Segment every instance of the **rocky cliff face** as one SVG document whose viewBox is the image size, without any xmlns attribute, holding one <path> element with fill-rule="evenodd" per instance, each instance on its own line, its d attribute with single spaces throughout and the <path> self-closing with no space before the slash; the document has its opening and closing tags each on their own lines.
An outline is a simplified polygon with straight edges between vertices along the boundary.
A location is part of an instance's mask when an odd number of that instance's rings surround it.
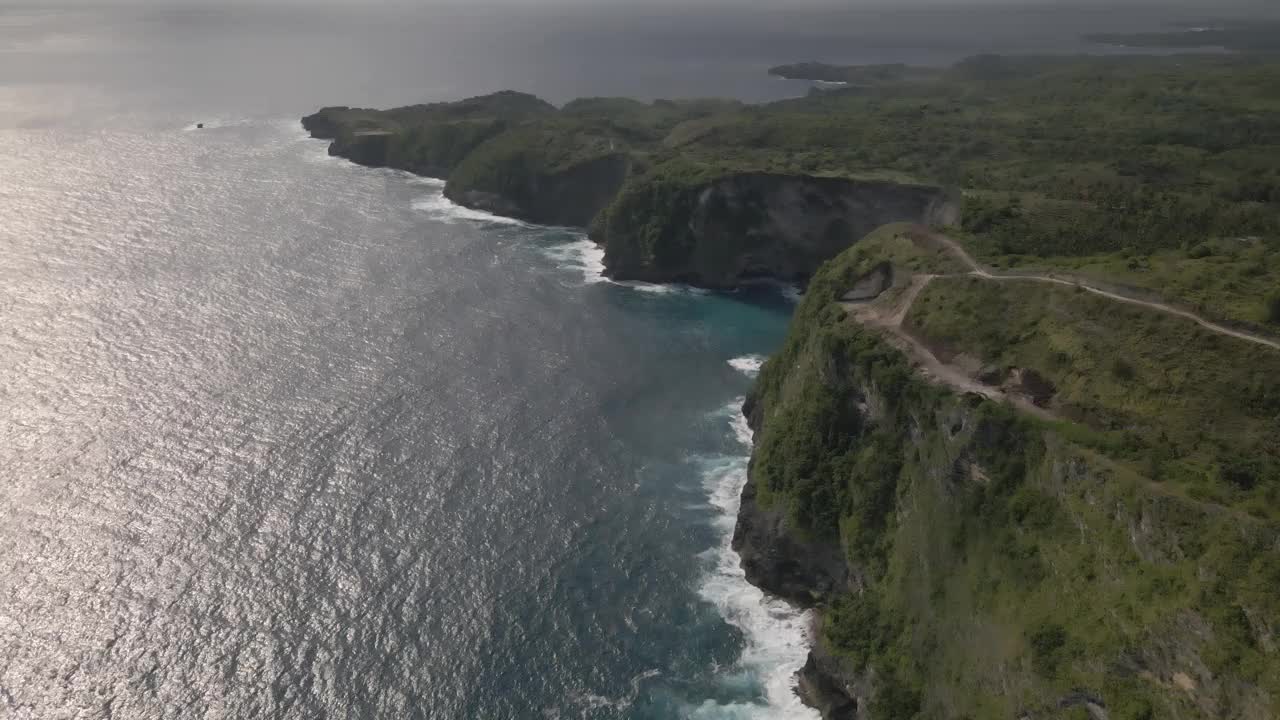
<svg viewBox="0 0 1280 720">
<path fill-rule="evenodd" d="M 583 115 L 582 107 L 562 113 L 530 96 L 502 93 L 457 103 L 409 107 L 383 111 L 340 107 L 326 108 L 302 120 L 313 137 L 331 139 L 329 153 L 369 167 L 388 167 L 447 180 L 445 195 L 459 204 L 537 223 L 591 228 L 591 236 L 606 247 L 606 272 L 615 279 L 687 283 L 710 288 L 731 288 L 760 279 L 803 283 L 822 264 L 877 227 L 894 222 L 955 224 L 959 206 L 939 187 L 811 176 L 729 171 L 671 158 L 651 168 L 652 152 L 636 151 L 635 128 Z M 653 111 L 639 105 L 647 117 L 669 111 L 659 106 Z"/>
<path fill-rule="evenodd" d="M 763 508 L 758 501 L 756 485 L 748 484 L 743 493 L 732 546 L 740 554 L 748 582 L 803 606 L 810 606 L 834 593 L 849 591 L 852 575 L 840 547 L 836 544 L 806 539 L 795 534 L 788 525 L 785 511 Z"/>
<path fill-rule="evenodd" d="M 632 155 L 622 150 L 613 151 L 613 140 L 575 133 L 553 123 L 540 123 L 538 119 L 556 111 L 551 106 L 528 108 L 527 96 L 509 93 L 454 104 L 376 111 L 340 107 L 326 108 L 302 120 L 313 137 L 332 140 L 328 153 L 368 167 L 387 167 L 447 181 L 445 195 L 458 204 L 540 224 L 585 227 L 615 199 L 632 169 Z"/>
<path fill-rule="evenodd" d="M 333 140 L 337 138 L 341 130 L 339 118 L 351 109 L 346 107 L 326 107 L 311 115 L 303 117 L 301 122 L 304 128 L 313 138 Z"/>
<path fill-rule="evenodd" d="M 345 134 L 331 143 L 328 152 L 330 156 L 341 157 L 357 164 L 369 167 L 391 167 L 397 169 L 408 169 L 403 158 L 399 158 L 390 151 L 395 135 L 388 131 L 370 130 Z"/>
<path fill-rule="evenodd" d="M 674 281 L 724 289 L 757 279 L 803 282 L 824 263 L 879 226 L 894 222 L 949 224 L 957 220 L 958 207 L 940 188 L 845 179 L 755 173 L 734 175 L 683 188 L 654 190 L 642 187 L 623 195 L 593 234 L 606 248 L 605 265 L 614 278 L 660 282 Z M 662 217 L 660 223 L 647 218 Z"/>
<path fill-rule="evenodd" d="M 616 196 L 630 173 L 631 161 L 626 154 L 612 154 L 584 161 L 565 169 L 547 173 L 531 172 L 504 175 L 502 182 L 469 183 L 463 188 L 452 182 L 446 186 L 445 196 L 459 204 L 539 224 L 585 228 Z"/>
</svg>

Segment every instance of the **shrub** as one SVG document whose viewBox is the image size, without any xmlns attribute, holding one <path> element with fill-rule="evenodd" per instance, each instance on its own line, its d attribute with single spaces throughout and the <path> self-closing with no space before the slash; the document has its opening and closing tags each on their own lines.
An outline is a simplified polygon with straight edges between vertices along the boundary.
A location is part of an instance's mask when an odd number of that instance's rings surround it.
<svg viewBox="0 0 1280 720">
<path fill-rule="evenodd" d="M 897 674 L 890 670 L 882 675 L 880 685 L 871 704 L 871 717 L 875 720 L 908 720 L 916 716 L 921 707 L 921 693 L 918 689 L 902 681 Z"/>
<path fill-rule="evenodd" d="M 1113 376 L 1119 380 L 1124 381 L 1131 381 L 1134 379 L 1136 372 L 1132 364 L 1121 358 L 1117 357 L 1112 360 L 1110 369 Z"/>
<path fill-rule="evenodd" d="M 1272 294 L 1267 301 L 1267 315 L 1266 313 L 1267 322 L 1274 325 L 1280 325 L 1280 292 Z"/>
<path fill-rule="evenodd" d="M 1063 650 L 1067 642 L 1067 633 L 1064 627 L 1056 623 L 1043 623 L 1029 633 L 1028 639 L 1032 655 L 1032 666 L 1036 673 L 1044 677 L 1052 677 L 1056 674 L 1058 666 L 1062 660 Z"/>
</svg>

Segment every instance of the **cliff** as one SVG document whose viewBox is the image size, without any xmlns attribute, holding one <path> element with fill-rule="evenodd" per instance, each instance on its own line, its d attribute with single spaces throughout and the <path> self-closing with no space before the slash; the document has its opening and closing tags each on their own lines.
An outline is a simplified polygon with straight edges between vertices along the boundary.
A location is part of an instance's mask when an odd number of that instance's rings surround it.
<svg viewBox="0 0 1280 720">
<path fill-rule="evenodd" d="M 446 194 L 457 202 L 539 222 L 584 226 L 606 247 L 608 270 L 616 278 L 685 282 L 721 288 L 758 278 L 803 281 L 817 266 L 881 223 L 904 220 L 947 225 L 961 217 L 975 254 L 989 265 L 1105 275 L 1113 284 L 1150 289 L 1188 308 L 1208 308 L 1216 319 L 1246 326 L 1277 322 L 1271 301 L 1280 276 L 1280 161 L 1280 130 L 1262 92 L 1280 78 L 1280 61 L 1262 57 L 978 57 L 947 68 L 798 66 L 786 72 L 838 74 L 858 88 L 754 106 L 716 100 L 639 102 L 622 98 L 585 98 L 557 108 L 533 96 L 510 92 L 466 100 L 385 110 L 329 107 L 303 120 L 313 135 L 331 140 L 330 153 L 359 162 L 448 179 Z"/>
<path fill-rule="evenodd" d="M 370 167 L 388 167 L 446 179 L 445 196 L 459 204 L 542 224 L 591 227 L 591 237 L 605 246 L 606 272 L 619 280 L 672 281 L 723 289 L 758 280 L 803 282 L 821 265 L 878 225 L 901 221 L 948 225 L 958 220 L 958 204 L 940 188 L 914 184 L 751 170 L 750 160 L 717 165 L 673 159 L 654 164 L 653 157 L 695 127 L 741 111 L 741 105 L 722 101 L 657 102 L 650 105 L 616 98 L 579 99 L 559 111 L 529 95 L 503 93 L 450 104 L 415 106 L 384 111 L 328 107 L 302 121 L 314 137 L 332 139 L 329 153 Z"/>
<path fill-rule="evenodd" d="M 822 264 L 880 225 L 905 221 L 942 225 L 956 222 L 958 209 L 941 188 L 887 182 L 764 173 L 737 173 L 705 180 L 656 171 L 628 185 L 593 228 L 592 237 L 605 246 L 605 264 L 609 274 L 617 279 L 683 283 L 715 288 L 729 288 L 757 279 L 804 282 Z"/>
<path fill-rule="evenodd" d="M 509 91 L 454 102 L 409 106 L 387 110 L 329 107 L 302 119 L 303 126 L 313 137 L 332 140 L 328 154 L 371 167 L 389 167 L 431 177 L 445 178 L 477 148 L 511 128 L 536 119 L 554 115 L 557 111 L 553 106 L 531 95 Z"/>
<path fill-rule="evenodd" d="M 607 132 L 596 131 L 573 120 L 534 123 L 510 130 L 480 145 L 463 159 L 449 176 L 445 192 L 447 197 L 460 204 L 541 224 L 585 227 L 614 199 L 631 172 L 633 161 L 627 145 Z"/>
<path fill-rule="evenodd" d="M 387 167 L 447 180 L 446 196 L 460 204 L 542 224 L 587 227 L 618 195 L 625 181 L 648 165 L 647 155 L 676 127 L 684 122 L 742 110 L 742 103 L 718 100 L 641 102 L 620 98 L 590 98 L 573 101 L 560 110 L 533 96 L 509 91 L 456 102 L 409 106 L 386 111 L 332 106 L 302 119 L 303 124 L 313 137 L 332 140 L 328 153 L 369 167 Z"/>
<path fill-rule="evenodd" d="M 859 244 L 823 267 L 814 278 L 783 348 L 766 365 L 746 407 L 757 440 L 734 542 L 754 583 L 819 609 L 816 645 L 798 680 L 800 692 L 828 718 L 1086 718 L 1120 720 L 1239 718 L 1258 720 L 1280 716 L 1280 603 L 1273 591 L 1280 579 L 1280 526 L 1268 501 L 1276 480 L 1266 447 L 1247 444 L 1273 431 L 1277 416 L 1266 402 L 1213 398 L 1232 386 L 1222 369 L 1201 366 L 1195 341 L 1126 350 L 1129 393 L 1113 395 L 1082 349 L 1069 360 L 1051 350 L 1036 356 L 1039 331 L 965 342 L 943 320 L 967 317 L 965 331 L 981 337 L 986 326 L 1025 328 L 1028 317 L 1081 320 L 1080 331 L 1105 341 L 1116 333 L 1108 324 L 1134 326 L 1141 309 L 1077 308 L 1069 287 L 1017 311 L 1041 288 L 969 278 L 930 287 L 906 320 L 923 341 L 986 362 L 1007 341 L 1014 349 L 1009 361 L 1039 364 L 1060 390 L 1046 410 L 1066 415 L 1090 397 L 1097 404 L 1077 419 L 1047 419 L 974 395 L 960 394 L 930 382 L 884 334 L 858 321 L 840 299 L 888 260 L 895 265 L 893 296 L 918 272 L 947 272 L 940 262 L 879 236 Z M 1120 404 L 1142 396 L 1146 363 L 1169 363 L 1207 385 L 1185 390 L 1158 419 L 1131 415 L 1127 432 L 1107 430 Z M 1206 442 L 1230 448 L 1227 455 L 1254 458 L 1251 472 L 1199 471 Z M 1182 423 L 1213 403 L 1258 406 L 1218 412 L 1223 428 L 1188 429 L 1188 444 L 1179 444 Z M 1191 325 L 1153 316 L 1129 343 L 1154 343 L 1156 333 L 1202 333 Z M 1249 359 L 1271 372 L 1280 361 L 1259 349 Z M 998 303 L 972 289 L 1021 293 Z M 1223 352 L 1254 353 L 1205 339 Z M 1280 399 L 1271 380 L 1261 397 Z"/>
</svg>

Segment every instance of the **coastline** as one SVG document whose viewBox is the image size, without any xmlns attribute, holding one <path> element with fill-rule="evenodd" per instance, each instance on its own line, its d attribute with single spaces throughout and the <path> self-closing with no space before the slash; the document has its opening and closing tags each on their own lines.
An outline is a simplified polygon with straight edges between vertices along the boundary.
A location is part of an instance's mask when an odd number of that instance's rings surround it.
<svg viewBox="0 0 1280 720">
<path fill-rule="evenodd" d="M 744 408 L 745 398 L 739 396 L 715 414 L 725 419 L 729 432 L 745 453 L 703 459 L 702 475 L 710 506 L 720 514 L 713 523 L 719 538 L 716 545 L 698 554 L 710 564 L 696 591 L 703 600 L 717 608 L 723 620 L 743 634 L 745 644 L 738 662 L 743 668 L 753 670 L 769 704 L 765 706 L 718 705 L 719 709 L 736 714 L 746 712 L 750 717 L 767 708 L 761 719 L 808 720 L 824 717 L 811 692 L 806 692 L 806 674 L 812 676 L 816 615 L 813 610 L 775 593 L 750 577 L 734 538 L 742 520 L 743 500 L 750 496 L 748 470 L 754 449 L 754 432 Z M 606 283 L 646 293 L 666 294 L 670 293 L 711 294 L 711 290 L 681 284 L 615 280 L 605 275 L 600 245 L 587 237 L 582 228 L 538 224 L 464 205 L 443 195 L 444 180 L 397 169 L 413 182 L 441 193 L 415 202 L 413 207 L 435 214 L 442 222 L 476 222 L 582 233 L 582 239 L 566 252 L 563 262 L 580 270 L 586 283 Z M 766 358 L 758 354 L 731 358 L 727 365 L 754 382 Z M 756 282 L 750 286 L 767 287 L 796 303 L 799 289 L 779 282 Z"/>
</svg>

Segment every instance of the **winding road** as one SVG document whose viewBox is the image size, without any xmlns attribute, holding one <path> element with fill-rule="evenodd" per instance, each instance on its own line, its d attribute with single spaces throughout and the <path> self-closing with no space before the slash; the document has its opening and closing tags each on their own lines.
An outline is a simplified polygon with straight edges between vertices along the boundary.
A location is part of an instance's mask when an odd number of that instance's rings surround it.
<svg viewBox="0 0 1280 720">
<path fill-rule="evenodd" d="M 1009 402 L 1032 415 L 1045 419 L 1058 419 L 1053 413 L 1031 401 L 1028 397 L 981 382 L 962 367 L 942 361 L 921 341 L 904 328 L 905 319 L 922 291 L 936 278 L 969 276 L 991 281 L 1025 281 L 1050 283 L 1074 287 L 1111 300 L 1139 306 L 1192 321 L 1212 332 L 1280 350 L 1280 342 L 1264 336 L 1234 329 L 1209 321 L 1193 313 L 1168 304 L 1093 286 L 1083 279 L 1066 279 L 1052 275 L 1025 273 L 997 273 L 981 265 L 955 239 L 919 226 L 911 231 L 912 242 L 927 242 L 941 247 L 968 268 L 968 273 L 943 275 L 925 274 L 913 275 L 909 283 L 898 288 L 898 294 L 886 303 L 884 294 L 868 300 L 841 301 L 842 307 L 861 323 L 884 330 L 888 333 L 891 343 L 914 359 L 922 373 L 936 382 L 963 393 L 975 393 L 994 400 Z"/>
<path fill-rule="evenodd" d="M 1103 289 L 1078 278 L 1066 279 L 1052 275 L 1025 273 L 997 273 L 981 265 L 955 240 L 945 235 L 928 230 L 921 229 L 916 231 L 927 234 L 930 240 L 938 243 L 947 248 L 952 255 L 970 268 L 970 275 L 990 280 L 1022 280 L 1057 284 L 1080 288 L 1090 293 L 1116 301 L 1148 308 L 1167 314 L 1188 319 L 1215 333 L 1280 350 L 1280 341 L 1257 334 L 1230 328 L 1210 321 L 1189 311 L 1158 301 L 1147 300 L 1136 296 Z"/>
<path fill-rule="evenodd" d="M 885 331 L 888 342 L 914 360 L 919 371 L 928 379 L 962 393 L 974 393 L 999 402 L 1006 402 L 1035 417 L 1047 420 L 1062 420 L 1055 413 L 1034 403 L 1028 396 L 983 383 L 964 368 L 941 360 L 922 342 L 903 327 L 907 315 L 923 290 L 938 277 L 975 277 L 992 281 L 1021 280 L 1052 283 L 1072 286 L 1115 301 L 1137 305 L 1193 321 L 1210 331 L 1279 350 L 1280 343 L 1273 339 L 1225 327 L 1173 306 L 1091 286 L 1086 281 L 1068 280 L 1050 275 L 995 273 L 979 264 L 954 239 L 924 228 L 917 228 L 911 239 L 940 245 L 970 269 L 967 273 L 913 275 L 907 285 L 892 288 L 872 299 L 840 301 L 841 306 L 859 323 Z M 1253 516 L 1232 507 L 1191 497 L 1163 483 L 1144 479 L 1144 484 L 1158 494 L 1179 498 L 1212 512 L 1224 512 L 1244 522 L 1254 522 Z"/>
</svg>

